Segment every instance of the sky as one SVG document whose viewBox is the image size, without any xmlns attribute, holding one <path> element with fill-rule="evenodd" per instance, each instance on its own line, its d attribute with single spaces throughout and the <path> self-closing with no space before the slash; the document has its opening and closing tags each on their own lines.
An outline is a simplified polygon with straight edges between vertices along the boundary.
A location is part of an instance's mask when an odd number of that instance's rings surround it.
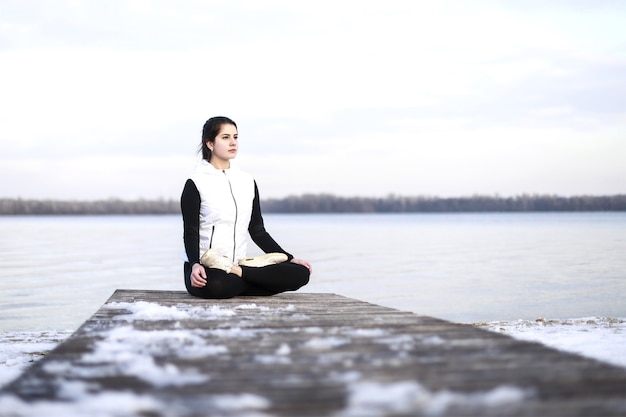
<svg viewBox="0 0 626 417">
<path fill-rule="evenodd" d="M 471 1 L 267 0 L 0 0 L 0 198 L 55 199 L 178 199 L 185 181 L 200 157 L 197 152 L 203 123 L 212 116 L 225 115 L 238 122 L 240 151 L 236 163 L 255 177 L 263 199 L 314 193 L 374 197 L 391 195 L 424 196 L 518 195 L 522 194 L 603 195 L 626 193 L 626 24 L 626 2 L 619 0 L 475 0 Z"/>
</svg>

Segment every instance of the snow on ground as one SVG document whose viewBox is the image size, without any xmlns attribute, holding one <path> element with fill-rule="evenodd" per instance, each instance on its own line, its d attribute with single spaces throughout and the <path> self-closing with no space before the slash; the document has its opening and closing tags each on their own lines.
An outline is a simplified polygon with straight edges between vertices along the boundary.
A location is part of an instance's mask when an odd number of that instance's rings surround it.
<svg viewBox="0 0 626 417">
<path fill-rule="evenodd" d="M 538 342 L 560 350 L 575 353 L 626 368 L 626 318 L 589 317 L 574 319 L 545 319 L 509 321 L 497 321 L 485 323 L 473 323 L 478 326 L 488 330 L 507 334 L 517 339 Z"/>
<path fill-rule="evenodd" d="M 71 335 L 73 331 L 68 331 L 22 332 L 0 332 L 0 388 L 21 374 L 23 370 L 44 356 L 57 345 Z"/>
</svg>

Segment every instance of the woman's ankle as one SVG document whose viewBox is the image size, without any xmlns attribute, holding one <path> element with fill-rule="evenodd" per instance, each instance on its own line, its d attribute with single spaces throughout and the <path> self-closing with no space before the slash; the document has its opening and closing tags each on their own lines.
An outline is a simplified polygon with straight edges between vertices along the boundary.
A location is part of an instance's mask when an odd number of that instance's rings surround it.
<svg viewBox="0 0 626 417">
<path fill-rule="evenodd" d="M 231 274 L 234 274 L 241 278 L 242 276 L 242 271 L 243 273 L 241 266 L 237 265 L 238 264 L 233 264 L 230 271 Z"/>
</svg>

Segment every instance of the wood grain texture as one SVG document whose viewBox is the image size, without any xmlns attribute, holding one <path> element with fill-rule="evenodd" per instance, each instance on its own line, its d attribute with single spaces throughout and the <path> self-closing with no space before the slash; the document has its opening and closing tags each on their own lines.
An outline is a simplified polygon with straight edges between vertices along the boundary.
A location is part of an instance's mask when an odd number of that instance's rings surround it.
<svg viewBox="0 0 626 417">
<path fill-rule="evenodd" d="M 0 393 L 0 406 L 13 408 L 1 410 L 0 415 L 33 415 L 47 407 L 52 410 L 90 410 L 110 397 L 112 410 L 101 415 L 190 416 L 221 415 L 228 416 L 436 416 L 626 416 L 626 370 L 596 361 L 470 326 L 401 311 L 329 293 L 287 293 L 271 297 L 242 297 L 224 300 L 207 300 L 190 297 L 186 292 L 119 290 L 74 334 Z"/>
</svg>

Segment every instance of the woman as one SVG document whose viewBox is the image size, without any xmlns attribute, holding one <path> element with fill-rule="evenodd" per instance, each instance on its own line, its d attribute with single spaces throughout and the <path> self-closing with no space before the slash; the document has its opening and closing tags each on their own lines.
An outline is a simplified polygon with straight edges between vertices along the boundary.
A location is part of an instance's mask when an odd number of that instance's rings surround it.
<svg viewBox="0 0 626 417">
<path fill-rule="evenodd" d="M 296 259 L 277 244 L 265 229 L 261 213 L 259 195 L 256 183 L 250 175 L 232 166 L 230 162 L 238 153 L 238 133 L 236 123 L 227 117 L 212 117 L 203 126 L 201 149 L 203 159 L 185 184 L 181 199 L 181 206 L 184 225 L 184 242 L 186 257 L 184 276 L 186 289 L 191 295 L 204 298 L 229 298 L 240 295 L 271 295 L 286 291 L 296 290 L 308 283 L 312 267 L 307 261 Z M 248 232 L 252 239 L 266 254 L 258 257 L 246 258 Z"/>
</svg>

